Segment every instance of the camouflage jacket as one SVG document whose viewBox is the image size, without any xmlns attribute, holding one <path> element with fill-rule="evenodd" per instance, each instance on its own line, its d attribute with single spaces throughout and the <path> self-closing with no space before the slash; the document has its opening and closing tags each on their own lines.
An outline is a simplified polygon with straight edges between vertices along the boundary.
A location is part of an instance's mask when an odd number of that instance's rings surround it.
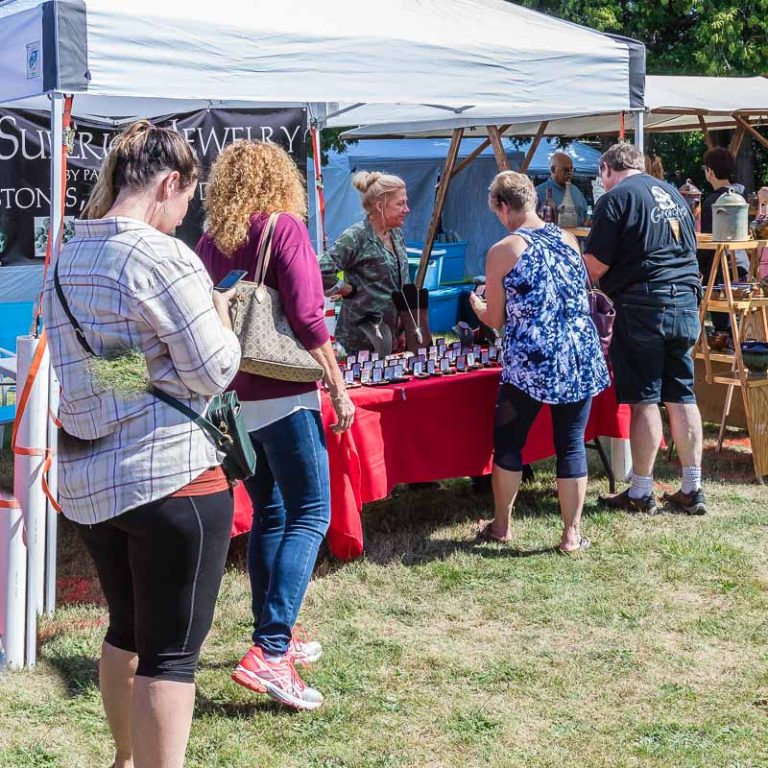
<svg viewBox="0 0 768 768">
<path fill-rule="evenodd" d="M 393 291 L 402 289 L 403 284 L 409 282 L 408 261 L 402 229 L 391 229 L 392 242 L 395 250 L 394 254 L 381 242 L 367 218 L 345 230 L 331 248 L 320 257 L 324 288 L 329 294 L 338 282 L 337 273 L 341 271 L 344 275 L 343 280 L 353 287 L 353 294 L 343 300 L 336 328 L 335 335 L 348 353 L 353 354 L 360 349 L 371 349 L 371 344 L 360 328 L 361 324 L 383 322 L 388 325 L 395 339 L 397 331 L 397 315 L 391 296 Z"/>
</svg>

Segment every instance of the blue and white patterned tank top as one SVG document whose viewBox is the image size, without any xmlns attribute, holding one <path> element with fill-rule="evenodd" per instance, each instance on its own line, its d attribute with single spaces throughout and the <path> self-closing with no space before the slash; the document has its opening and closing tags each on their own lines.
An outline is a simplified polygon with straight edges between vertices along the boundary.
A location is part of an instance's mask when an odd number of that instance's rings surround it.
<svg viewBox="0 0 768 768">
<path fill-rule="evenodd" d="M 512 384 L 540 402 L 552 404 L 576 402 L 596 394 L 609 386 L 610 379 L 595 326 L 589 314 L 585 267 L 580 254 L 562 240 L 561 230 L 553 224 L 537 229 L 520 228 L 513 233 L 522 237 L 528 245 L 515 266 L 503 279 L 506 298 L 506 317 L 503 357 L 502 382 Z"/>
</svg>

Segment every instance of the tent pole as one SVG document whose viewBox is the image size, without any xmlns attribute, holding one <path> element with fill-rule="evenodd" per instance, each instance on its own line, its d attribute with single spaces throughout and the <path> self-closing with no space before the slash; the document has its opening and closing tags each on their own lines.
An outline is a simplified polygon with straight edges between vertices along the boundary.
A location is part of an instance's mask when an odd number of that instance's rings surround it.
<svg viewBox="0 0 768 768">
<path fill-rule="evenodd" d="M 739 125 L 738 126 L 731 139 L 729 146 L 729 150 L 734 159 L 738 154 L 745 134 L 743 126 Z"/>
<path fill-rule="evenodd" d="M 418 271 L 416 277 L 415 283 L 418 288 L 422 287 L 425 278 L 433 243 L 437 234 L 438 224 L 440 220 L 457 155 L 463 134 L 463 128 L 458 128 L 453 131 L 450 145 L 438 186 L 433 212 L 426 235 Z"/>
<path fill-rule="evenodd" d="M 64 210 L 64 152 L 63 148 L 66 140 L 64 134 L 64 95 L 55 91 L 51 97 L 51 206 L 50 210 L 52 239 L 51 246 L 51 262 L 55 264 L 61 247 Z M 56 604 L 57 534 L 58 513 L 49 500 L 46 500 L 46 522 L 44 588 L 42 610 L 49 616 L 54 613 Z M 52 461 L 48 476 L 49 491 L 54 498 L 58 498 L 58 428 L 53 416 L 58 416 L 59 398 L 59 381 L 51 364 L 48 379 L 48 406 L 47 447 L 51 451 Z"/>
<path fill-rule="evenodd" d="M 641 152 L 645 152 L 644 129 L 644 122 L 645 115 L 643 111 L 634 112 L 634 144 Z"/>
<path fill-rule="evenodd" d="M 704 119 L 703 115 L 699 114 L 697 116 L 702 131 L 704 136 L 704 140 L 707 147 L 710 150 L 714 148 L 714 144 L 712 140 L 711 135 Z"/>
<path fill-rule="evenodd" d="M 452 173 L 452 179 L 456 176 L 487 148 L 490 146 L 490 139 L 485 139 L 475 150 L 463 160 L 456 165 Z"/>
<path fill-rule="evenodd" d="M 542 121 L 534 137 L 523 161 L 519 169 L 519 173 L 526 174 L 530 164 L 545 132 L 548 125 L 548 121 Z"/>
<path fill-rule="evenodd" d="M 486 128 L 496 159 L 498 170 L 503 171 L 508 170 L 508 161 L 501 139 L 500 132 L 498 126 L 492 125 L 486 126 Z"/>
<path fill-rule="evenodd" d="M 325 203 L 321 159 L 321 129 L 317 123 L 313 123 L 311 129 L 311 139 L 313 154 L 314 180 L 316 247 L 317 253 L 324 252 L 327 248 L 325 229 Z"/>
<path fill-rule="evenodd" d="M 490 138 L 486 138 L 466 158 L 459 163 L 455 165 L 452 175 L 453 178 L 483 152 L 487 148 L 490 146 L 491 142 Z M 505 125 L 498 128 L 501 135 L 511 126 Z"/>
<path fill-rule="evenodd" d="M 740 116 L 734 114 L 734 118 L 737 124 L 747 133 L 768 149 L 768 140 L 748 123 L 743 120 Z"/>
</svg>

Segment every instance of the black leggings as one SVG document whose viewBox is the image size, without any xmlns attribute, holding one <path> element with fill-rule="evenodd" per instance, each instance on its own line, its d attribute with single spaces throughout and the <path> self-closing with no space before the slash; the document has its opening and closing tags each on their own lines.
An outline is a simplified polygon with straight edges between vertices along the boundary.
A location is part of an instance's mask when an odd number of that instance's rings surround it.
<svg viewBox="0 0 768 768">
<path fill-rule="evenodd" d="M 494 428 L 494 463 L 501 468 L 510 471 L 523 471 L 522 451 L 531 427 L 543 404 L 510 384 L 502 384 L 499 389 L 496 406 Z M 587 477 L 587 464 L 584 434 L 590 411 L 592 397 L 577 402 L 550 405 L 554 442 L 557 456 L 556 473 L 558 479 Z"/>
<path fill-rule="evenodd" d="M 128 511 L 110 520 L 93 525 L 75 524 L 94 561 L 109 610 L 109 625 L 105 641 L 114 647 L 139 654 L 137 676 L 193 683 L 201 646 L 210 629 L 229 544 L 233 512 L 233 498 L 230 490 L 205 496 L 165 498 Z"/>
</svg>

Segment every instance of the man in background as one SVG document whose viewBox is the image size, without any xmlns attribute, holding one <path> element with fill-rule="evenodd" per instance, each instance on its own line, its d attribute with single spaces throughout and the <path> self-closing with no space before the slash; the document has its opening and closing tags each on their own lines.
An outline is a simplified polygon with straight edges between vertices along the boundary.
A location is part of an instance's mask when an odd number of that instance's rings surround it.
<svg viewBox="0 0 768 768">
<path fill-rule="evenodd" d="M 563 201 L 567 182 L 571 181 L 574 173 L 573 162 L 570 156 L 562 152 L 558 152 L 552 155 L 550 168 L 551 174 L 549 179 L 536 187 L 536 191 L 538 200 L 537 209 L 542 208 L 548 189 L 552 190 L 553 203 L 559 208 Z M 588 204 L 581 190 L 573 183 L 571 187 L 573 201 L 576 209 L 578 226 L 583 226 L 586 220 Z"/>
</svg>

